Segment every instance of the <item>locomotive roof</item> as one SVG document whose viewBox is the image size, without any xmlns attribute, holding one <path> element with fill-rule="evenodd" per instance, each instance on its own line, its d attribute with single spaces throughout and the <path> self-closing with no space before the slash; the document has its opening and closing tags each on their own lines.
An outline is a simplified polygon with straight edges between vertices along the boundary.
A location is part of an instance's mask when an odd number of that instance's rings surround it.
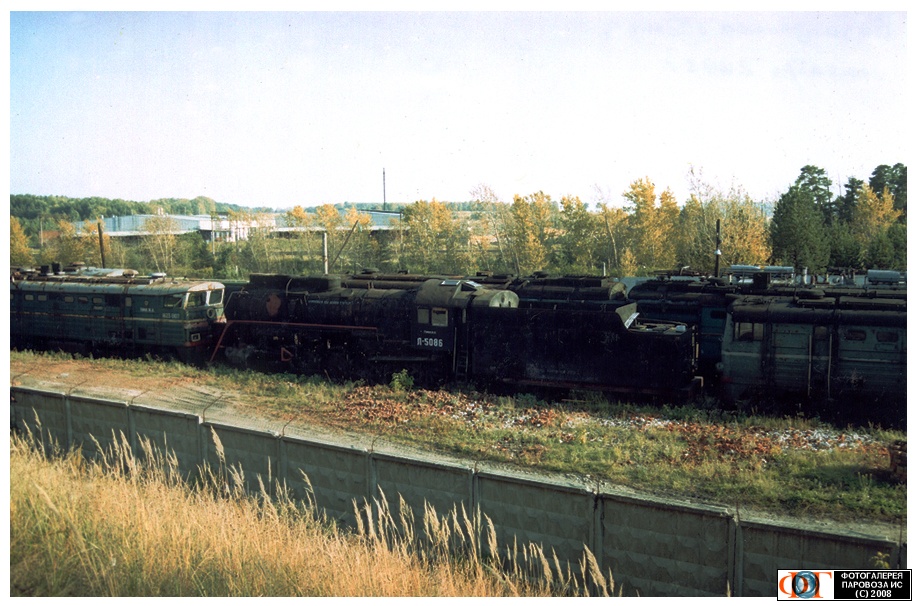
<svg viewBox="0 0 917 606">
<path fill-rule="evenodd" d="M 866 299 L 858 297 L 842 297 L 838 299 L 816 299 L 808 300 L 785 297 L 746 296 L 735 299 L 730 306 L 734 321 L 780 323 L 813 324 L 857 324 L 881 326 L 906 326 L 906 301 L 901 299 Z"/>
<path fill-rule="evenodd" d="M 453 279 L 430 279 L 425 281 L 419 290 L 416 299 L 416 304 L 447 307 L 487 306 L 494 307 L 518 307 L 519 296 L 510 291 L 490 289 L 486 288 L 471 280 Z"/>
<path fill-rule="evenodd" d="M 122 278 L 118 279 L 90 278 L 67 276 L 47 276 L 40 279 L 11 280 L 11 288 L 23 291 L 40 292 L 102 294 L 120 294 L 129 293 L 139 295 L 144 294 L 158 296 L 196 291 L 214 290 L 224 288 L 223 283 L 212 281 L 181 281 L 170 278 Z"/>
</svg>

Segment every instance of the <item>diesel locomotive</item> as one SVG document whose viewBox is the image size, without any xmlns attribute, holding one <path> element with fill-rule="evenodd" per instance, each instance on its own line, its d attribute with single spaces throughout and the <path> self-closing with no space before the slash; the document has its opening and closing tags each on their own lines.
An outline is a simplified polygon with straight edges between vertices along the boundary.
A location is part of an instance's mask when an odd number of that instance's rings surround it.
<svg viewBox="0 0 917 606">
<path fill-rule="evenodd" d="M 748 399 L 761 400 L 764 395 L 767 399 L 813 402 L 817 407 L 831 403 L 831 414 L 846 419 L 886 421 L 897 424 L 905 420 L 906 380 L 906 300 L 893 298 L 835 297 L 799 298 L 747 295 L 731 301 L 726 321 L 722 345 L 722 394 L 729 400 Z"/>
<path fill-rule="evenodd" d="M 906 377 L 906 287 L 898 272 L 870 269 L 862 286 L 830 281 L 820 284 L 803 285 L 782 280 L 771 281 L 772 272 L 754 272 L 751 267 L 741 279 L 677 279 L 667 275 L 633 286 L 627 296 L 645 318 L 682 322 L 696 330 L 698 346 L 696 356 L 697 372 L 724 403 L 743 402 L 791 404 L 840 419 L 884 421 L 902 425 L 905 419 Z"/>
<path fill-rule="evenodd" d="M 61 349 L 89 353 L 149 354 L 171 356 L 188 361 L 205 360 L 214 344 L 215 329 L 222 321 L 224 290 L 222 283 L 210 281 L 180 281 L 160 275 L 142 276 L 131 270 L 115 270 L 71 266 L 64 268 L 56 264 L 36 271 L 11 271 L 10 318 L 11 346 L 25 349 Z"/>
</svg>

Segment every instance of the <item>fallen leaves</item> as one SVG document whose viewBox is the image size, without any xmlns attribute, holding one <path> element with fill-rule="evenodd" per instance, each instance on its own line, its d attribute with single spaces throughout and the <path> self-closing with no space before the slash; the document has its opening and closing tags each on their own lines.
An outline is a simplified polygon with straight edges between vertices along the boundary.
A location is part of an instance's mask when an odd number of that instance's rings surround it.
<svg viewBox="0 0 917 606">
<path fill-rule="evenodd" d="M 650 414 L 639 414 L 610 418 L 553 406 L 527 407 L 521 410 L 499 405 L 492 396 L 475 392 L 459 392 L 416 390 L 405 392 L 389 392 L 384 388 L 364 386 L 352 389 L 336 409 L 336 420 L 341 424 L 354 423 L 383 430 L 417 423 L 420 419 L 439 417 L 478 430 L 508 430 L 516 433 L 496 438 L 489 449 L 516 461 L 538 461 L 547 448 L 530 437 L 536 435 L 545 443 L 566 444 L 601 444 L 610 439 L 602 428 L 616 427 L 629 431 L 643 432 L 652 440 L 654 432 L 675 433 L 678 454 L 671 454 L 672 463 L 691 465 L 714 461 L 760 466 L 776 455 L 789 450 L 821 451 L 835 449 L 851 449 L 874 454 L 884 450 L 884 446 L 867 436 L 825 429 L 770 429 L 735 425 L 673 420 Z"/>
</svg>

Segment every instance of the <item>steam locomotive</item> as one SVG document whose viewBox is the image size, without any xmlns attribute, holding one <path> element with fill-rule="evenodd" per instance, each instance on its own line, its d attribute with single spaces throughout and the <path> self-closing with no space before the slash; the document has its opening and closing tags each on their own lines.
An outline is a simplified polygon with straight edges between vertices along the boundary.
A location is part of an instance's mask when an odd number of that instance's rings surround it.
<svg viewBox="0 0 917 606">
<path fill-rule="evenodd" d="M 635 305 L 622 302 L 607 309 L 577 308 L 573 306 L 520 306 L 520 294 L 506 288 L 489 288 L 469 278 L 363 274 L 357 277 L 252 275 L 249 285 L 227 298 L 226 325 L 214 352 L 238 363 L 265 363 L 293 368 L 300 372 L 380 381 L 403 368 L 427 385 L 462 379 L 489 386 L 581 388 L 610 392 L 671 394 L 693 387 L 693 335 L 681 324 L 669 322 L 645 322 L 638 319 Z"/>
</svg>

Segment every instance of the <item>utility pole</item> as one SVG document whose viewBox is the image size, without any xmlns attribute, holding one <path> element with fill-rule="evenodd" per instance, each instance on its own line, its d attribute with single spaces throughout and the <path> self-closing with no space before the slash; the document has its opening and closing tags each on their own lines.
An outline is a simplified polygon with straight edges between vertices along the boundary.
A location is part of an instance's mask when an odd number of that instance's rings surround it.
<svg viewBox="0 0 917 606">
<path fill-rule="evenodd" d="M 719 278 L 720 272 L 721 243 L 721 232 L 720 230 L 721 220 L 717 218 L 716 225 L 716 239 L 715 262 L 714 278 Z"/>
<path fill-rule="evenodd" d="M 103 235 L 103 221 L 104 217 L 100 217 L 98 223 L 99 244 L 100 250 L 101 264 L 102 268 L 106 268 L 105 253 Z"/>
<path fill-rule="evenodd" d="M 385 181 L 385 170 L 383 167 L 383 211 L 387 210 L 386 192 Z"/>
</svg>

